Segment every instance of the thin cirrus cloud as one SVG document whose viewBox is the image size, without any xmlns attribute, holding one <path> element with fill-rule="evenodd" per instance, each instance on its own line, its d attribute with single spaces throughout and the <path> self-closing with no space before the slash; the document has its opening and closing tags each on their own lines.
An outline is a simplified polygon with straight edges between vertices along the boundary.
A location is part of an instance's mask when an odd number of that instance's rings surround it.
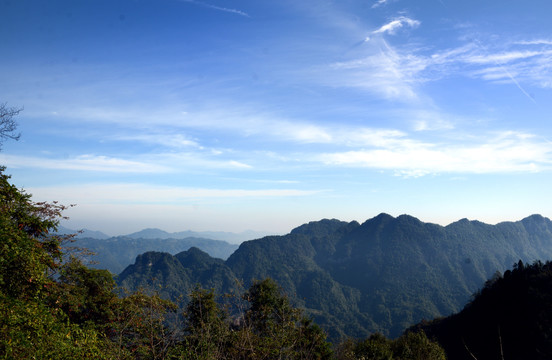
<svg viewBox="0 0 552 360">
<path fill-rule="evenodd" d="M 251 17 L 247 13 L 240 10 L 235 9 L 222 7 L 207 3 L 193 0 L 181 0 L 179 1 L 193 4 L 207 8 L 215 10 L 234 14 L 246 17 Z"/>
<path fill-rule="evenodd" d="M 203 149 L 203 147 L 199 144 L 197 140 L 189 138 L 185 135 L 177 133 L 176 134 L 162 133 L 157 133 L 145 132 L 132 135 L 116 135 L 107 137 L 110 140 L 127 142 L 141 142 L 149 144 L 160 145 L 164 147 L 175 148 L 173 149 L 192 148 Z"/>
<path fill-rule="evenodd" d="M 194 171 L 198 169 L 231 169 L 242 170 L 251 169 L 252 166 L 242 161 L 230 159 L 222 159 L 217 157 L 217 153 L 199 152 L 191 153 L 160 153 L 149 155 L 134 155 L 132 159 L 125 159 L 107 156 L 88 155 L 90 154 L 75 156 L 70 158 L 40 157 L 0 154 L 1 162 L 11 168 L 32 168 L 54 170 L 85 171 L 92 172 L 119 173 L 154 174 L 181 172 L 182 167 L 188 171 Z"/>
<path fill-rule="evenodd" d="M 420 21 L 403 16 L 400 16 L 383 25 L 379 28 L 371 33 L 373 35 L 381 34 L 385 34 L 394 35 L 400 29 L 404 27 L 417 28 L 421 23 Z M 371 37 L 367 37 L 364 41 L 369 41 Z"/>
<path fill-rule="evenodd" d="M 388 0 L 377 0 L 372 6 L 372 8 L 377 8 L 388 3 L 390 1 Z"/>
<path fill-rule="evenodd" d="M 386 45 L 375 52 L 361 58 L 343 62 L 338 62 L 330 65 L 329 74 L 334 75 L 325 83 L 330 86 L 340 86 L 361 88 L 385 99 L 397 99 L 407 101 L 418 98 L 418 93 L 415 87 L 418 83 L 422 82 L 420 75 L 427 66 L 427 62 L 421 57 L 411 54 L 404 54 L 391 47 Z"/>
<path fill-rule="evenodd" d="M 544 88 L 552 88 L 552 70 L 549 64 L 552 62 L 552 49 L 549 41 L 542 40 L 527 42 L 505 42 L 498 47 L 490 43 L 484 46 L 482 41 L 471 41 L 456 47 L 430 53 L 425 47 L 418 48 L 393 46 L 381 38 L 379 46 L 373 45 L 366 48 L 363 55 L 359 55 L 355 58 L 333 63 L 321 70 L 330 75 L 323 80 L 325 85 L 330 86 L 361 88 L 384 99 L 404 101 L 419 100 L 423 95 L 422 87 L 425 83 L 438 81 L 454 76 L 461 76 L 478 79 L 498 84 L 513 84 L 527 95 L 523 87 L 525 83 Z M 392 22 L 375 31 L 386 33 L 397 27 Z"/>
<path fill-rule="evenodd" d="M 0 158 L 3 164 L 13 168 L 34 168 L 60 170 L 91 171 L 96 172 L 125 173 L 162 173 L 171 171 L 169 167 L 150 162 L 144 162 L 124 159 L 106 156 L 86 155 L 82 155 L 70 158 L 64 158 L 62 159 L 56 158 L 23 156 L 2 154 Z"/>
<path fill-rule="evenodd" d="M 340 166 L 361 167 L 396 171 L 399 174 L 409 176 L 420 176 L 439 173 L 491 173 L 541 171 L 552 167 L 552 145 L 546 141 L 540 141 L 530 134 L 508 131 L 496 134 L 490 139 L 471 144 L 448 144 L 444 145 L 407 139 L 395 142 L 389 146 L 363 150 L 356 150 L 323 154 L 319 160 L 331 165 Z"/>
</svg>

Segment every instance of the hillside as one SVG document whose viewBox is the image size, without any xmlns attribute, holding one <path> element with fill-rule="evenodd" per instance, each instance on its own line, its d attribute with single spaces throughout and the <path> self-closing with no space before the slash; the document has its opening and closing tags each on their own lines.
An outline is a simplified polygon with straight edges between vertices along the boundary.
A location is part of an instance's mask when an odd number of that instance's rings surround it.
<svg viewBox="0 0 552 360">
<path fill-rule="evenodd" d="M 552 263 L 536 262 L 530 265 L 524 265 L 521 261 L 515 265 L 513 270 L 508 270 L 502 274 L 496 274 L 473 299 L 461 312 L 448 317 L 417 325 L 414 329 L 422 329 L 430 338 L 436 338 L 445 349 L 449 360 L 491 359 L 534 360 L 552 358 Z"/>
<path fill-rule="evenodd" d="M 222 293 L 237 291 L 238 279 L 244 287 L 248 287 L 253 279 L 273 278 L 282 286 L 298 306 L 304 307 L 309 315 L 335 339 L 344 336 L 365 337 L 370 333 L 378 331 L 393 337 L 400 335 L 404 329 L 421 320 L 449 315 L 460 310 L 473 294 L 497 271 L 504 271 L 520 259 L 526 262 L 552 258 L 552 224 L 550 220 L 539 215 L 534 215 L 517 222 L 506 222 L 494 225 L 464 219 L 444 227 L 439 225 L 422 222 L 405 214 L 396 218 L 386 214 L 381 214 L 363 223 L 323 220 L 303 225 L 282 236 L 272 236 L 245 242 L 225 261 L 212 261 L 206 254 L 196 257 L 196 261 L 184 265 L 180 259 L 187 257 L 189 252 L 176 255 L 145 254 L 121 273 L 118 280 L 121 286 L 131 289 L 152 285 L 153 269 L 155 287 L 168 297 L 189 293 L 189 288 L 198 283 Z"/>
</svg>

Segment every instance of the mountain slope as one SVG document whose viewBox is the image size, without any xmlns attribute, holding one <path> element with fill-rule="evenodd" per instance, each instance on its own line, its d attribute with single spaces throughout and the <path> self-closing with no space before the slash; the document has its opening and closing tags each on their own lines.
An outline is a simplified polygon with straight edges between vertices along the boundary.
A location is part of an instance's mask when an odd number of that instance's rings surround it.
<svg viewBox="0 0 552 360">
<path fill-rule="evenodd" d="M 417 330 L 422 329 L 429 337 L 436 338 L 445 349 L 449 360 L 487 359 L 552 359 L 552 264 L 539 262 L 528 265 L 518 262 L 512 270 L 507 270 L 503 275 L 497 273 L 491 280 L 487 281 L 484 287 L 462 311 L 449 317 L 419 324 L 413 328 Z"/>
<path fill-rule="evenodd" d="M 448 315 L 461 309 L 475 291 L 497 271 L 503 271 L 520 259 L 526 262 L 552 258 L 552 224 L 549 219 L 534 215 L 520 221 L 490 225 L 475 221 L 461 220 L 445 227 L 420 221 L 414 217 L 403 215 L 396 218 L 386 214 L 381 214 L 363 223 L 323 220 L 303 225 L 282 236 L 271 236 L 243 243 L 224 263 L 227 278 L 240 279 L 247 288 L 253 279 L 272 278 L 280 284 L 297 305 L 301 306 L 335 339 L 341 336 L 363 337 L 376 330 L 396 338 L 407 327 L 421 320 Z M 133 286 L 147 284 L 147 273 L 135 272 Z M 230 283 L 217 282 L 217 288 L 224 292 L 235 290 Z M 196 276 L 184 281 L 203 284 L 206 279 Z M 130 287 L 126 279 L 130 271 L 120 275 L 120 284 Z M 201 266 L 211 269 L 215 265 L 203 258 Z M 198 264 L 187 266 L 192 270 Z"/>
</svg>

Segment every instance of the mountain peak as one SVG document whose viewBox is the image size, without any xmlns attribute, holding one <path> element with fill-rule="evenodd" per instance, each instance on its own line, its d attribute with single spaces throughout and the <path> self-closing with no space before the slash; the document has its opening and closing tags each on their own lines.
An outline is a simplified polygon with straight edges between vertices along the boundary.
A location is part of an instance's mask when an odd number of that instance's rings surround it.
<svg viewBox="0 0 552 360">
<path fill-rule="evenodd" d="M 335 219 L 323 219 L 319 221 L 313 221 L 302 225 L 292 230 L 290 234 L 299 234 L 318 237 L 328 235 L 333 233 L 344 226 L 349 224 L 349 223 Z"/>
<path fill-rule="evenodd" d="M 169 237 L 169 233 L 160 229 L 156 228 L 147 228 L 140 231 L 127 235 L 125 236 L 136 239 L 140 238 L 149 239 L 158 238 L 163 239 Z"/>
</svg>

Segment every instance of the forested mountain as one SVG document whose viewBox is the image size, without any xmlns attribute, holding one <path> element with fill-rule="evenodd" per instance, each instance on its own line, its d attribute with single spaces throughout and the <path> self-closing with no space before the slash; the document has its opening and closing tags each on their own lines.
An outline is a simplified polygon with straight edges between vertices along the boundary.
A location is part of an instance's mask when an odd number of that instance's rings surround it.
<svg viewBox="0 0 552 360">
<path fill-rule="evenodd" d="M 378 331 L 393 337 L 400 335 L 404 329 L 421 320 L 449 315 L 460 310 L 473 294 L 497 271 L 504 271 L 520 260 L 527 262 L 552 258 L 552 221 L 539 215 L 534 215 L 517 222 L 506 222 L 494 225 L 464 219 L 444 227 L 439 225 L 422 222 L 412 216 L 404 215 L 395 218 L 385 213 L 363 223 L 323 220 L 303 225 L 282 236 L 272 236 L 245 242 L 225 261 L 216 260 L 195 249 L 174 256 L 158 253 L 143 254 L 118 277 L 119 284 L 130 289 L 154 286 L 164 296 L 173 298 L 188 294 L 193 285 L 198 283 L 205 287 L 214 288 L 217 293 L 238 292 L 250 285 L 254 279 L 272 278 L 284 288 L 288 295 L 336 339 L 342 336 L 366 337 L 370 333 Z"/>
<path fill-rule="evenodd" d="M 531 360 L 552 359 L 552 263 L 536 262 L 526 266 L 521 261 L 514 265 L 514 270 L 507 270 L 503 275 L 498 273 L 484 285 L 481 291 L 477 293 L 472 301 L 458 314 L 417 325 L 412 330 L 423 330 L 429 337 L 437 339 L 445 349 L 449 360 L 493 359 Z"/>
<path fill-rule="evenodd" d="M 192 237 L 179 239 L 171 238 L 143 238 L 125 237 L 112 237 L 107 239 L 87 238 L 79 238 L 73 245 L 93 252 L 94 256 L 86 256 L 85 260 L 91 261 L 90 267 L 109 270 L 114 274 L 118 274 L 128 266 L 133 263 L 138 255 L 150 251 L 162 251 L 171 254 L 176 254 L 194 247 L 201 249 L 214 258 L 227 259 L 239 246 L 235 244 L 230 244 L 224 241 Z"/>
</svg>

